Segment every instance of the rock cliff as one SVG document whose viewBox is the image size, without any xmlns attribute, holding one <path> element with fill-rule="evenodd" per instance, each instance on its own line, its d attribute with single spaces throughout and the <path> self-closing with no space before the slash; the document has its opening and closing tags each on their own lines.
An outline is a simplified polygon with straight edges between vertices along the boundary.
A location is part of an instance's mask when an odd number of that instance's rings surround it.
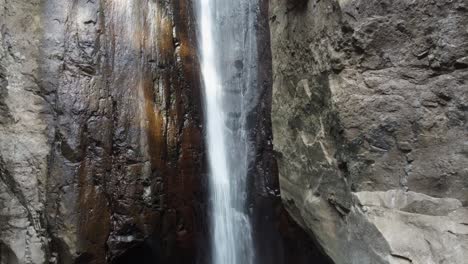
<svg viewBox="0 0 468 264">
<path fill-rule="evenodd" d="M 196 42 L 196 29 L 192 0 L 165 1 L 161 0 L 50 0 L 42 1 L 0 0 L 0 264 L 140 263 L 208 263 L 210 244 L 208 237 L 209 228 L 206 217 L 206 168 L 202 100 Z M 258 77 L 257 101 L 248 116 L 251 162 L 249 169 L 249 201 L 255 232 L 255 245 L 259 262 L 268 264 L 307 263 L 321 257 L 313 243 L 285 212 L 281 203 L 271 135 L 271 56 L 269 44 L 268 1 L 261 0 L 256 12 L 257 50 L 260 63 L 256 69 Z"/>
<path fill-rule="evenodd" d="M 203 147 L 197 65 L 193 38 L 191 8 L 187 1 L 62 1 L 25 1 L 3 0 L 0 4 L 0 263 L 126 263 L 128 257 L 137 263 L 146 263 L 155 259 L 184 263 L 194 256 L 197 225 L 197 206 L 201 203 L 203 190 L 200 184 L 203 174 Z"/>
<path fill-rule="evenodd" d="M 314 237 L 328 255 L 338 264 L 415 263 L 465 263 L 468 258 L 468 65 L 468 2 L 464 0 L 421 1 L 391 0 L 291 0 L 287 1 L 273 0 L 269 3 L 273 61 L 273 108 L 272 112 L 274 143 L 278 161 L 282 198 L 293 218 Z"/>
<path fill-rule="evenodd" d="M 417 263 L 447 263 L 464 264 L 468 258 L 468 24 L 468 3 L 464 0 L 419 1 L 394 0 L 259 0 L 258 20 L 255 24 L 258 58 L 258 101 L 249 114 L 249 135 L 253 161 L 249 169 L 249 202 L 253 220 L 255 245 L 260 263 L 329 263 L 328 259 L 315 250 L 317 244 L 336 264 Z M 206 171 L 204 147 L 203 114 L 192 0 L 72 0 L 0 0 L 0 264 L 85 263 L 204 263 L 209 255 L 208 228 L 206 218 Z M 290 219 L 279 199 L 279 192 L 291 217 L 309 234 L 310 239 Z"/>
</svg>

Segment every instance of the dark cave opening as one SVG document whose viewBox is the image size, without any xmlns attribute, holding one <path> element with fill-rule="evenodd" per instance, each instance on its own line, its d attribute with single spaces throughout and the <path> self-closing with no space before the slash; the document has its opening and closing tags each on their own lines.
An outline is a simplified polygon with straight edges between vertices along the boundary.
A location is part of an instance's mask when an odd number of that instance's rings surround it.
<svg viewBox="0 0 468 264">
<path fill-rule="evenodd" d="M 165 262 L 161 262 L 163 259 L 160 253 L 159 247 L 155 245 L 154 241 L 149 240 L 145 240 L 145 241 L 139 244 L 128 250 L 123 254 L 116 258 L 110 263 L 115 264 L 130 264 L 134 263 L 143 264 L 148 264 L 163 263 Z"/>
</svg>

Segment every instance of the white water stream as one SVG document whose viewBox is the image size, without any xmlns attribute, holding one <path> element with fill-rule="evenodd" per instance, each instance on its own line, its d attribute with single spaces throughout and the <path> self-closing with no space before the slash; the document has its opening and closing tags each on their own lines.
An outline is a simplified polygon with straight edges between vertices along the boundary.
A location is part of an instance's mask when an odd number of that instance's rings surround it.
<svg viewBox="0 0 468 264">
<path fill-rule="evenodd" d="M 247 130 L 247 117 L 255 100 L 256 74 L 256 42 L 254 26 L 257 8 L 254 0 L 197 0 L 201 69 L 205 94 L 205 102 L 207 142 L 207 150 L 209 159 L 211 216 L 210 222 L 211 232 L 211 250 L 212 264 L 253 264 L 255 259 L 251 228 L 246 201 L 247 195 L 247 173 L 252 153 Z"/>
</svg>

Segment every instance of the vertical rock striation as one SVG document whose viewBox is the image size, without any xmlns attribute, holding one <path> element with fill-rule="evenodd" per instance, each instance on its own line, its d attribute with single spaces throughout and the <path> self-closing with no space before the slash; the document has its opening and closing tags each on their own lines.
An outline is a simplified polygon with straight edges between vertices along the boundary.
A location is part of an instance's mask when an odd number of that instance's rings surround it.
<svg viewBox="0 0 468 264">
<path fill-rule="evenodd" d="M 45 191 L 47 179 L 47 163 L 50 146 L 48 142 L 48 122 L 51 118 L 48 105 L 38 81 L 40 69 L 39 61 L 42 28 L 41 19 L 41 1 L 13 1 L 1 0 L 0 5 L 0 263 L 44 263 L 47 259 L 46 253 L 48 246 L 44 213 L 45 203 Z"/>
<path fill-rule="evenodd" d="M 62 1 L 56 0 L 34 1 L 0 0 L 0 260 L 0 264 L 85 263 L 206 263 L 209 256 L 205 195 L 206 181 L 199 71 L 192 0 L 165 1 L 159 0 L 84 0 Z M 258 68 L 250 69 L 253 62 L 240 61 L 231 66 L 257 76 L 255 89 L 251 89 L 247 99 L 252 101 L 245 117 L 248 157 L 252 162 L 248 169 L 248 202 L 253 221 L 255 242 L 259 263 L 309 263 L 316 257 L 312 243 L 284 212 L 279 197 L 279 188 L 271 135 L 271 55 L 269 47 L 268 1 L 261 0 L 259 6 L 248 10 L 256 36 L 249 45 L 256 46 L 254 53 L 258 53 Z"/>
<path fill-rule="evenodd" d="M 49 203 L 48 211 L 55 249 L 61 259 L 80 259 L 88 263 L 104 263 L 105 259 L 125 264 L 127 258 L 142 262 L 169 261 L 176 263 L 194 262 L 195 212 L 194 206 L 202 169 L 199 92 L 192 34 L 188 29 L 192 23 L 191 10 L 188 1 L 163 2 L 159 1 L 116 1 L 77 1 L 56 12 L 65 16 L 58 23 L 63 29 L 51 29 L 52 34 L 63 31 L 57 51 L 61 52 L 64 66 L 56 79 L 56 128 L 47 193 L 55 203 Z M 119 258 L 129 247 L 135 250 Z M 53 12 L 52 7 L 45 10 Z M 57 8 L 57 3 L 50 4 Z"/>
<path fill-rule="evenodd" d="M 273 124 L 274 144 L 278 158 L 282 198 L 293 218 L 313 236 L 335 263 L 465 263 L 468 256 L 468 205 L 467 156 L 468 48 L 468 6 L 466 1 L 418 1 L 388 0 L 384 1 L 334 0 L 283 1 L 273 0 L 270 4 L 270 19 L 273 60 Z"/>
<path fill-rule="evenodd" d="M 198 72 L 198 63 L 195 56 L 191 1 L 120 0 L 98 1 L 20 1 L 2 0 L 0 4 L 1 27 L 0 70 L 0 263 L 118 263 L 166 261 L 173 263 L 195 263 L 196 239 L 202 228 L 198 207 L 202 205 L 203 150 Z"/>
<path fill-rule="evenodd" d="M 269 6 L 269 0 L 261 0 L 258 7 L 255 28 L 257 32 L 256 46 L 258 59 L 256 92 L 249 94 L 256 97 L 256 102 L 247 116 L 252 162 L 248 172 L 251 183 L 251 189 L 248 193 L 251 202 L 254 237 L 257 258 L 256 263 L 280 264 L 289 263 L 303 264 L 310 263 L 317 263 L 324 264 L 331 263 L 327 256 L 322 253 L 314 242 L 291 218 L 285 210 L 281 201 L 277 162 L 274 154 L 273 145 L 271 115 L 272 99 L 272 55 L 270 47 Z"/>
</svg>

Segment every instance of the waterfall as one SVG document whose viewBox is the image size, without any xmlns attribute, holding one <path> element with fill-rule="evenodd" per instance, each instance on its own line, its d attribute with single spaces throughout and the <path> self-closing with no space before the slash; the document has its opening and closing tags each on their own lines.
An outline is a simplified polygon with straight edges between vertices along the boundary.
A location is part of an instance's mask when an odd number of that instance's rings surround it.
<svg viewBox="0 0 468 264">
<path fill-rule="evenodd" d="M 199 51 L 205 96 L 206 127 L 210 180 L 210 205 L 211 246 L 212 264 L 253 264 L 255 257 L 251 226 L 247 201 L 247 173 L 253 154 L 253 144 L 249 138 L 247 118 L 257 103 L 257 56 L 256 33 L 255 25 L 258 13 L 258 3 L 253 0 L 198 0 Z"/>
</svg>

